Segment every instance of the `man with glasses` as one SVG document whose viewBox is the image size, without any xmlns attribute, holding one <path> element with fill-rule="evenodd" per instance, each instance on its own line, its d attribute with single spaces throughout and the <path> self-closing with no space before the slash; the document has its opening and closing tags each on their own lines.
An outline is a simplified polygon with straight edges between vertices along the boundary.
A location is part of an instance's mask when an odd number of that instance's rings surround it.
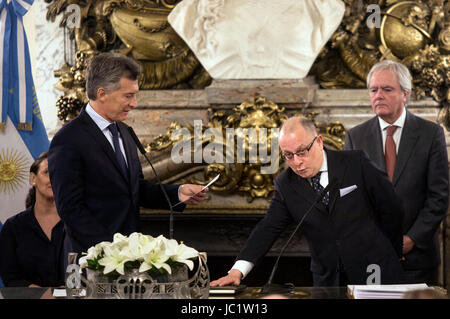
<svg viewBox="0 0 450 319">
<path fill-rule="evenodd" d="M 292 223 L 297 224 L 304 218 L 301 230 L 309 243 L 314 286 L 344 286 L 348 284 L 365 284 L 369 281 L 373 283 L 399 283 L 401 276 L 400 260 L 402 248 L 402 235 L 403 207 L 386 175 L 375 167 L 363 151 L 335 151 L 324 149 L 322 136 L 317 134 L 314 124 L 309 120 L 302 117 L 293 117 L 285 121 L 280 131 L 279 144 L 283 155 L 289 167 L 278 176 L 275 182 L 274 194 L 267 214 L 254 229 L 228 275 L 212 282 L 210 286 L 238 285 L 254 266 L 263 258 L 279 235 Z M 323 189 L 336 177 L 340 188 L 327 194 L 312 210 L 305 218 L 305 214 Z M 378 277 L 373 282 L 369 277 L 375 267 L 379 270 Z"/>
<path fill-rule="evenodd" d="M 437 124 L 414 115 L 405 106 L 411 93 L 411 76 L 407 67 L 394 61 L 385 60 L 373 66 L 367 77 L 367 83 L 371 104 L 375 117 L 349 130 L 346 136 L 345 149 L 363 149 L 382 171 L 386 171 L 397 193 L 403 200 L 405 208 L 405 215 L 403 227 L 403 253 L 402 264 L 406 283 L 426 283 L 430 285 L 437 285 L 440 254 L 438 235 L 439 226 L 445 216 L 448 206 L 449 184 L 447 148 L 443 129 Z"/>
</svg>

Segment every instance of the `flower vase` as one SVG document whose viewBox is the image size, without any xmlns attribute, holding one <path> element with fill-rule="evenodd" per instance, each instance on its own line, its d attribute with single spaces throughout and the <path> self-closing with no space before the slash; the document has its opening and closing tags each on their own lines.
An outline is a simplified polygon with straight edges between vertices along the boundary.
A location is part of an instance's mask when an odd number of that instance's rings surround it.
<svg viewBox="0 0 450 319">
<path fill-rule="evenodd" d="M 150 298 L 155 288 L 156 283 L 147 273 L 143 272 L 139 272 L 139 270 L 134 268 L 128 271 L 126 271 L 124 275 L 119 276 L 115 282 L 115 284 L 117 291 L 117 296 L 122 299 L 146 299 Z"/>
<path fill-rule="evenodd" d="M 152 275 L 152 277 L 156 283 L 150 298 L 155 299 L 190 299 L 190 291 L 188 279 L 188 267 L 185 265 L 177 265 L 172 267 L 172 271 L 171 274 L 166 273 L 162 274 L 158 273 Z"/>
<path fill-rule="evenodd" d="M 101 242 L 89 248 L 85 256 L 79 259 L 79 266 L 87 269 L 87 280 L 82 277 L 83 281 L 87 282 L 86 291 L 86 297 L 99 298 L 130 298 L 134 299 L 149 298 L 209 298 L 209 273 L 206 263 L 206 253 L 200 253 L 194 249 L 172 239 L 168 239 L 161 235 L 155 238 L 149 235 L 134 232 L 127 237 L 119 233 L 114 234 L 112 242 L 107 241 Z M 108 271 L 107 275 L 92 269 L 103 269 Z M 148 270 L 140 273 L 139 269 Z M 66 276 L 72 278 L 71 273 Z"/>
<path fill-rule="evenodd" d="M 86 273 L 87 279 L 89 283 L 87 289 L 87 297 L 97 299 L 117 299 L 117 290 L 114 282 L 115 280 L 114 276 L 107 275 L 103 274 L 103 272 L 98 270 L 86 269 Z"/>
</svg>

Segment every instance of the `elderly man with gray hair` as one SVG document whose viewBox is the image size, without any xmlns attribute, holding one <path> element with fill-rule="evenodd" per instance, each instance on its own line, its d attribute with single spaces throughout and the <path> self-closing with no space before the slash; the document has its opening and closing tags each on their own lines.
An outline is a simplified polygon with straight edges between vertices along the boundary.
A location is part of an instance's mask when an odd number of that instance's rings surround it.
<svg viewBox="0 0 450 319">
<path fill-rule="evenodd" d="M 447 211 L 448 203 L 448 157 L 443 129 L 437 124 L 414 115 L 405 108 L 411 93 L 411 76 L 407 66 L 393 61 L 385 60 L 374 65 L 366 78 L 371 104 L 375 117 L 349 130 L 346 135 L 345 150 L 364 150 L 380 169 L 386 172 L 394 186 L 396 192 L 403 200 L 405 215 L 403 226 L 403 254 L 402 263 L 406 283 L 415 283 L 424 282 L 431 285 L 436 285 L 438 280 L 438 268 L 440 261 L 440 255 L 437 231 Z"/>
</svg>

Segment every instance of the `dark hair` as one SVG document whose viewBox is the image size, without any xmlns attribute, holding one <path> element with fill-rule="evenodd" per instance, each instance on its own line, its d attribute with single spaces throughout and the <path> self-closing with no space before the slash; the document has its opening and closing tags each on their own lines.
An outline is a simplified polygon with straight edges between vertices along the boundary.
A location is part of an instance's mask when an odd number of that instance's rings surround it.
<svg viewBox="0 0 450 319">
<path fill-rule="evenodd" d="M 141 67 L 136 61 L 131 58 L 118 53 L 107 52 L 105 53 L 101 53 L 95 56 L 90 62 L 86 70 L 86 89 L 87 95 L 90 100 L 96 100 L 97 96 L 97 92 L 99 88 L 102 88 L 109 93 L 118 89 L 120 84 L 120 79 L 123 77 L 133 80 L 137 80 L 141 73 Z"/>
<path fill-rule="evenodd" d="M 40 154 L 38 158 L 33 162 L 30 168 L 30 173 L 34 173 L 36 176 L 38 172 L 40 165 L 44 160 L 48 158 L 48 152 L 43 152 L 45 153 Z M 26 208 L 28 208 L 34 205 L 36 200 L 36 191 L 34 186 L 30 189 L 25 202 Z"/>
</svg>

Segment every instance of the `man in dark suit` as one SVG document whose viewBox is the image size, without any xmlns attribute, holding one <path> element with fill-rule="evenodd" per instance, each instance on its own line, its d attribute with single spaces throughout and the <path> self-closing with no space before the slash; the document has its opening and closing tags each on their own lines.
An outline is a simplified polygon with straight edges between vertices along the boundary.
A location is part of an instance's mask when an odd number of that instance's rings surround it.
<svg viewBox="0 0 450 319">
<path fill-rule="evenodd" d="M 279 144 L 283 155 L 289 167 L 276 178 L 274 194 L 267 214 L 254 229 L 228 275 L 212 282 L 211 286 L 235 285 L 240 283 L 242 279 L 264 256 L 282 231 L 290 224 L 299 222 L 316 199 L 319 191 L 328 185 L 328 181 L 337 178 L 339 185 L 339 189 L 329 194 L 305 217 L 302 227 L 302 231 L 309 244 L 311 256 L 311 269 L 315 286 L 340 286 L 348 284 L 366 284 L 371 274 L 369 265 L 379 265 L 379 283 L 399 283 L 401 274 L 400 262 L 402 234 L 401 229 L 403 214 L 402 205 L 386 175 L 375 167 L 362 151 L 335 151 L 324 149 L 322 136 L 317 134 L 313 123 L 309 120 L 299 117 L 292 117 L 283 124 L 279 137 Z"/>
<path fill-rule="evenodd" d="M 137 106 L 136 97 L 138 90 L 138 80 L 141 70 L 139 65 L 132 59 L 119 54 L 103 53 L 94 57 L 86 70 L 86 88 L 89 99 L 88 105 L 82 109 L 78 117 L 74 119 L 59 130 L 52 140 L 49 151 L 49 172 L 58 213 L 64 222 L 67 235 L 65 242 L 65 252 L 86 252 L 88 248 L 102 241 L 112 241 L 115 232 L 127 235 L 138 230 L 139 206 L 151 208 L 170 209 L 159 185 L 150 183 L 144 179 L 135 143 L 123 122 L 129 112 Z M 191 204 L 196 204 L 205 198 L 207 189 L 201 192 L 202 186 L 187 184 L 185 185 L 164 185 L 173 206 L 180 202 Z M 181 212 L 186 204 L 180 204 L 175 208 Z"/>
<path fill-rule="evenodd" d="M 405 211 L 403 227 L 403 253 L 402 264 L 405 271 L 405 282 L 410 283 L 424 282 L 433 285 L 438 284 L 438 270 L 440 259 L 438 236 L 439 226 L 447 211 L 448 203 L 448 160 L 444 131 L 439 125 L 416 116 L 404 108 L 411 91 L 411 77 L 407 68 L 402 64 L 387 60 L 374 65 L 367 78 L 367 84 L 373 111 L 377 116 L 349 130 L 346 136 L 345 149 L 364 150 L 380 169 L 387 172 L 394 186 L 396 192 L 403 200 Z"/>
</svg>

